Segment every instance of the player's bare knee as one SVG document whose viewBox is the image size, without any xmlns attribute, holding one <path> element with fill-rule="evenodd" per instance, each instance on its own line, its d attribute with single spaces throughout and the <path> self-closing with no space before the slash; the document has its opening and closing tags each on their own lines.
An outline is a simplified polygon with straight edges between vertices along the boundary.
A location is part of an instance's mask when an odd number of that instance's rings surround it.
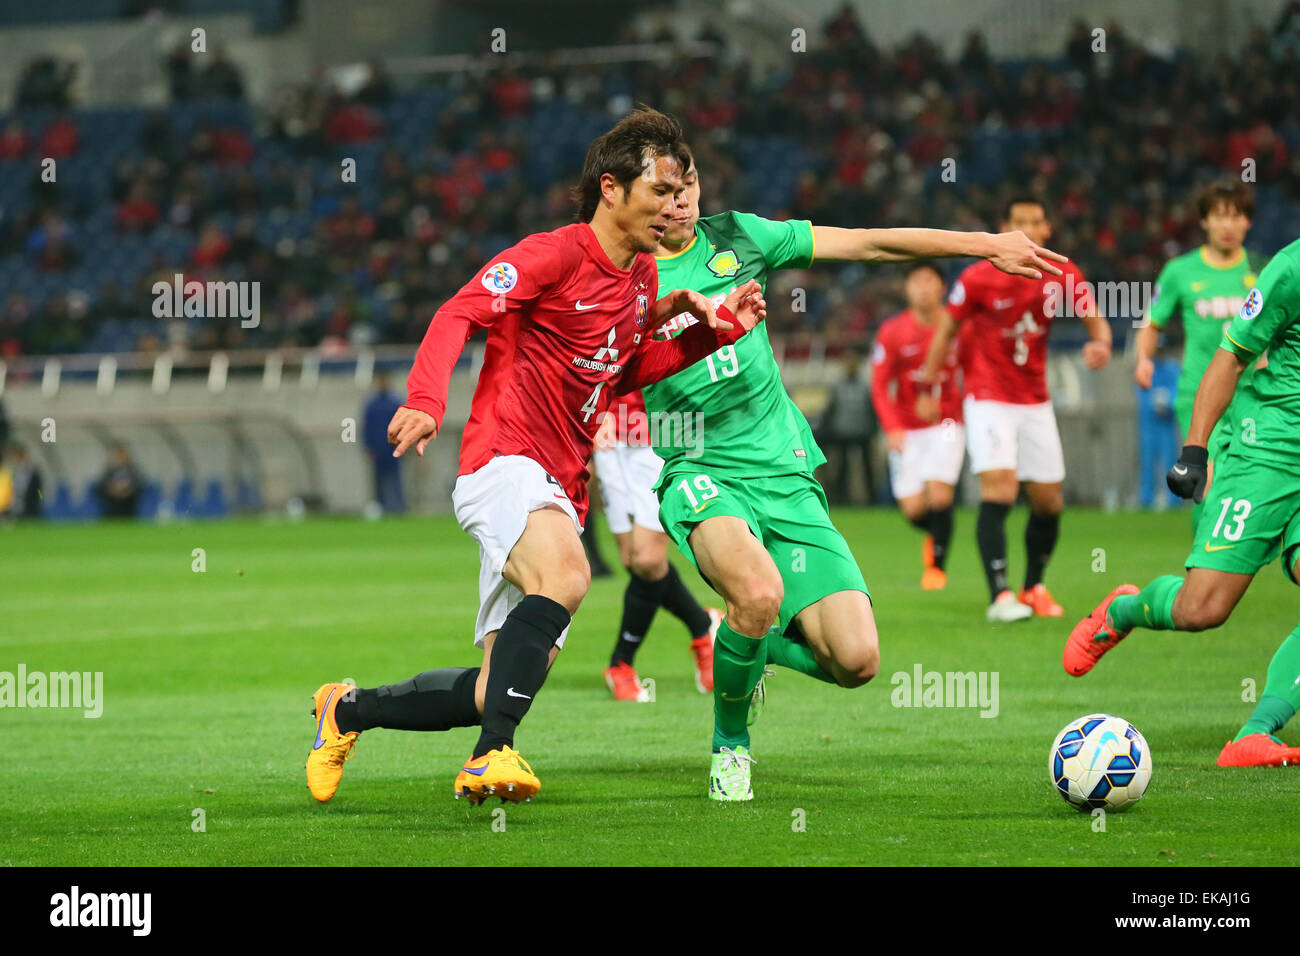
<svg viewBox="0 0 1300 956">
<path fill-rule="evenodd" d="M 589 589 L 591 578 L 590 566 L 582 555 L 575 558 L 560 559 L 543 573 L 538 592 L 565 607 L 571 614 L 575 612 Z"/>
<path fill-rule="evenodd" d="M 840 656 L 837 662 L 840 672 L 837 676 L 837 682 L 843 687 L 852 688 L 861 686 L 869 682 L 879 673 L 880 657 L 878 645 L 873 643 L 859 646 Z"/>
<path fill-rule="evenodd" d="M 636 549 L 631 555 L 627 567 L 629 572 L 644 580 L 651 581 L 657 581 L 663 578 L 668 572 L 668 562 L 665 555 Z"/>
<path fill-rule="evenodd" d="M 728 618 L 730 626 L 738 632 L 758 637 L 767 630 L 778 617 L 783 596 L 783 585 L 778 577 L 771 579 L 762 575 L 754 575 L 743 580 L 736 589 L 729 604 Z"/>
<path fill-rule="evenodd" d="M 953 491 L 951 487 L 947 486 L 941 486 L 929 489 L 927 504 L 930 510 L 942 510 L 950 507 L 953 503 Z"/>
<path fill-rule="evenodd" d="M 904 517 L 910 521 L 914 521 L 922 517 L 927 510 L 925 502 L 919 498 L 910 498 L 900 502 L 900 507 Z"/>
</svg>

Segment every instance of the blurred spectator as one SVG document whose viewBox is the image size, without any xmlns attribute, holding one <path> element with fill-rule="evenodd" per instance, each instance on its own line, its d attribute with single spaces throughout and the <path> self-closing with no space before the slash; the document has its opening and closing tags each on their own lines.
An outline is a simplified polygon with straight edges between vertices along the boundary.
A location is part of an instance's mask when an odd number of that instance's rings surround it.
<svg viewBox="0 0 1300 956">
<path fill-rule="evenodd" d="M 3 133 L 0 133 L 0 160 L 8 160 L 21 158 L 27 153 L 31 145 L 31 138 L 25 131 L 21 121 L 12 118 L 5 126 Z"/>
<path fill-rule="evenodd" d="M 375 60 L 367 64 L 368 75 L 355 97 L 357 101 L 371 107 L 379 108 L 388 105 L 392 98 L 392 82 L 381 64 Z"/>
<path fill-rule="evenodd" d="M 36 227 L 28 237 L 26 245 L 27 251 L 36 261 L 42 270 L 57 271 L 68 269 L 76 262 L 76 254 L 72 242 L 71 229 L 57 211 L 49 210 L 43 214 L 40 225 Z"/>
<path fill-rule="evenodd" d="M 60 113 L 50 122 L 42 133 L 39 148 L 40 156 L 58 159 L 70 156 L 76 152 L 78 144 L 78 128 L 71 116 L 65 113 Z"/>
<path fill-rule="evenodd" d="M 1177 462 L 1181 449 L 1181 437 L 1173 405 L 1181 364 L 1176 358 L 1160 357 L 1155 360 L 1151 389 L 1134 386 L 1137 396 L 1139 451 L 1139 504 L 1144 508 L 1176 506 L 1181 501 L 1168 489 L 1165 477 L 1168 470 Z"/>
<path fill-rule="evenodd" d="M 390 381 L 387 374 L 381 373 L 375 377 L 375 388 L 363 411 L 363 443 L 365 451 L 371 461 L 374 500 L 378 501 L 385 513 L 400 514 L 406 510 L 400 470 L 400 459 L 394 458 L 387 436 L 388 424 L 403 402 L 390 392 Z"/>
<path fill-rule="evenodd" d="M 151 198 L 149 186 L 145 181 L 138 180 L 130 186 L 128 194 L 117 206 L 115 219 L 119 229 L 125 232 L 137 232 L 150 230 L 157 224 L 160 214 L 158 204 Z"/>
<path fill-rule="evenodd" d="M 15 106 L 20 109 L 38 109 L 42 108 L 65 109 L 70 105 L 69 90 L 76 69 L 73 63 L 61 63 L 52 57 L 43 56 L 30 61 L 20 74 L 15 99 Z"/>
<path fill-rule="evenodd" d="M 165 60 L 165 71 L 167 75 L 171 101 L 175 103 L 183 103 L 193 98 L 195 91 L 195 78 L 189 42 L 181 41 L 174 47 Z"/>
<path fill-rule="evenodd" d="M 876 501 L 876 488 L 871 451 L 871 440 L 876 430 L 876 422 L 869 393 L 870 381 L 863 377 L 860 354 L 854 350 L 846 352 L 842 358 L 842 376 L 831 386 L 829 404 L 821 417 L 816 439 L 828 458 L 828 498 L 833 503 L 848 504 L 852 497 L 853 458 L 860 459 L 869 504 Z"/>
<path fill-rule="evenodd" d="M 42 472 L 32 459 L 25 446 L 13 444 L 8 446 L 10 453 L 4 457 L 11 475 L 12 497 L 10 513 L 19 519 L 38 519 L 42 516 L 43 498 Z"/>
<path fill-rule="evenodd" d="M 238 70 L 229 59 L 224 48 L 218 46 L 211 55 L 210 62 L 199 76 L 197 84 L 197 97 L 205 99 L 234 100 L 242 100 L 244 96 L 243 82 Z"/>
<path fill-rule="evenodd" d="M 135 518 L 138 513 L 139 500 L 143 487 L 143 481 L 131 458 L 125 445 L 115 444 L 110 450 L 108 464 L 96 486 L 96 492 L 101 504 L 103 518 Z"/>
</svg>

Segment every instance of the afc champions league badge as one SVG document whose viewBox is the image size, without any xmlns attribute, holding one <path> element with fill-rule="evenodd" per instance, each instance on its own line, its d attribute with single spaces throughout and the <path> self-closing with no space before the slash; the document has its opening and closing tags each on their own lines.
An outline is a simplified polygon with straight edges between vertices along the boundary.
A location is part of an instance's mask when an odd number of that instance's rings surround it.
<svg viewBox="0 0 1300 956">
<path fill-rule="evenodd" d="M 639 328 L 644 328 L 647 320 L 648 310 L 648 295 L 639 293 L 636 297 L 635 311 L 636 325 Z"/>
</svg>

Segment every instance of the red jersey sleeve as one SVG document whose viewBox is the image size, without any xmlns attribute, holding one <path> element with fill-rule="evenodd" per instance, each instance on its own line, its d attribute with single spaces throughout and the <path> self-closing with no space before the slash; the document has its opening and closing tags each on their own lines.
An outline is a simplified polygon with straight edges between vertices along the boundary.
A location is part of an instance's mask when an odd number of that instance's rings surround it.
<svg viewBox="0 0 1300 956">
<path fill-rule="evenodd" d="M 953 284 L 947 300 L 947 310 L 956 322 L 963 322 L 972 312 L 980 296 L 980 292 L 978 275 L 973 271 L 975 267 L 968 267 Z"/>
<path fill-rule="evenodd" d="M 560 279 L 565 269 L 565 247 L 550 233 L 540 233 L 529 236 L 501 253 L 482 269 L 436 312 L 422 341 L 407 381 L 408 395 L 405 406 L 429 413 L 441 426 L 451 373 L 469 338 L 477 330 L 494 324 L 508 315 L 516 315 Z"/>
<path fill-rule="evenodd" d="M 872 353 L 872 369 L 871 390 L 873 402 L 881 427 L 885 432 L 897 431 L 903 428 L 894 402 L 889 393 L 890 382 L 895 378 L 895 368 L 896 352 L 891 341 L 891 330 L 893 326 L 887 322 L 880 329 Z"/>
<path fill-rule="evenodd" d="M 731 330 L 715 330 L 703 321 L 696 322 L 679 335 L 667 340 L 646 339 L 630 362 L 626 366 L 614 389 L 615 394 L 623 394 L 657 382 L 689 367 L 720 348 L 737 342 L 747 331 L 727 308 L 719 306 L 716 310 L 718 317 L 733 324 Z"/>
</svg>

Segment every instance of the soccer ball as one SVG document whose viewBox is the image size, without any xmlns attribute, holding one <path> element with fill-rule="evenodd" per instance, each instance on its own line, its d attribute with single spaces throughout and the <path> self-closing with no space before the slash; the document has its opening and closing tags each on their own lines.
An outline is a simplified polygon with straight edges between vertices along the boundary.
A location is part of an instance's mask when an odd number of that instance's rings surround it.
<svg viewBox="0 0 1300 956">
<path fill-rule="evenodd" d="M 1101 808 L 1109 812 L 1124 811 L 1141 799 L 1149 783 L 1152 771 L 1152 760 L 1147 742 L 1134 726 L 1122 718 L 1106 714 L 1091 714 L 1072 721 L 1057 735 L 1049 754 L 1049 773 L 1053 785 L 1066 801 L 1080 811 Z"/>
</svg>

